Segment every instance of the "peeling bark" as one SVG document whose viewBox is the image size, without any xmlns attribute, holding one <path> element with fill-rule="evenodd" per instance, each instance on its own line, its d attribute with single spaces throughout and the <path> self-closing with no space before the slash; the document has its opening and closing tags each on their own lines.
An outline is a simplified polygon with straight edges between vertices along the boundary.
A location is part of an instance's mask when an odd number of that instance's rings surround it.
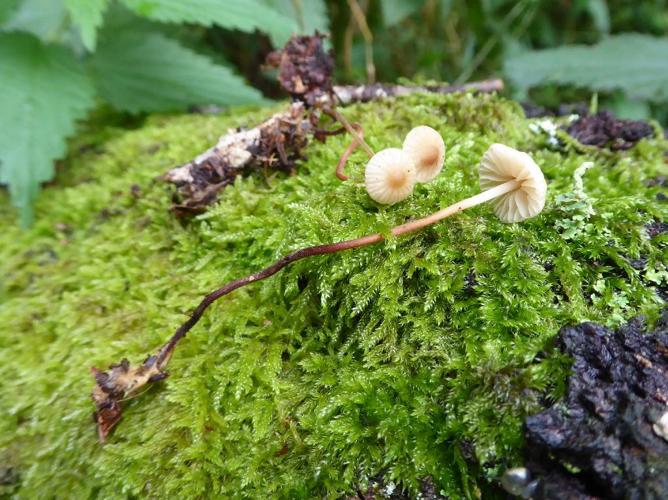
<svg viewBox="0 0 668 500">
<path fill-rule="evenodd" d="M 178 189 L 173 210 L 180 215 L 200 213 L 209 205 L 216 201 L 218 192 L 227 185 L 233 182 L 236 176 L 253 169 L 276 169 L 290 172 L 294 170 L 296 160 L 302 157 L 301 151 L 307 144 L 310 136 L 316 134 L 316 128 L 309 117 L 304 104 L 300 102 L 293 102 L 286 112 L 277 113 L 256 127 L 249 129 L 231 130 L 220 138 L 217 144 L 188 163 L 167 172 L 164 177 L 166 181 L 175 184 Z"/>
</svg>

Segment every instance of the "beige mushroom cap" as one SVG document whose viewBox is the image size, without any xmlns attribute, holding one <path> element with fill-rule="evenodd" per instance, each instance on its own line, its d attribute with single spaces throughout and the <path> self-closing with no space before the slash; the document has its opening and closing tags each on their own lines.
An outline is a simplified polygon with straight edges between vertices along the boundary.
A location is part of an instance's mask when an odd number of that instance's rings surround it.
<svg viewBox="0 0 668 500">
<path fill-rule="evenodd" d="M 367 191 L 371 198 L 381 204 L 394 204 L 408 197 L 413 190 L 416 178 L 416 170 L 412 158 L 403 150 L 395 148 L 389 148 L 376 153 L 367 163 L 365 171 L 365 183 Z"/>
<path fill-rule="evenodd" d="M 490 146 L 484 155 L 479 170 L 480 184 L 481 190 L 487 190 L 511 180 L 516 180 L 521 183 L 520 187 L 514 191 L 503 195 L 493 201 L 495 214 L 504 222 L 509 223 L 518 222 L 535 216 L 542 211 L 545 203 L 547 187 L 542 171 L 529 155 L 499 143 Z"/>
<path fill-rule="evenodd" d="M 445 145 L 441 136 L 435 129 L 427 126 L 419 126 L 412 129 L 407 135 L 403 144 L 403 150 L 411 156 L 415 164 L 416 170 L 416 181 L 423 183 L 428 182 L 435 178 L 440 172 L 443 166 L 445 155 Z"/>
</svg>

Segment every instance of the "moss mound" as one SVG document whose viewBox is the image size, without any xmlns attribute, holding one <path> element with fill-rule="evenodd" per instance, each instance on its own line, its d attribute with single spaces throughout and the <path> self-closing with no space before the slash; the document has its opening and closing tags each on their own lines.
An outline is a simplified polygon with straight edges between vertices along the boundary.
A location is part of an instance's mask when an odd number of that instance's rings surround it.
<svg viewBox="0 0 668 500">
<path fill-rule="evenodd" d="M 658 188 L 644 185 L 664 167 L 662 139 L 643 140 L 631 151 L 611 153 L 579 148 L 551 149 L 545 136 L 532 132 L 519 107 L 494 96 L 414 96 L 345 110 L 350 117 L 365 124 L 366 135 L 374 149 L 399 145 L 410 127 L 424 123 L 441 131 L 448 149 L 444 171 L 433 184 L 419 186 L 409 200 L 392 207 L 377 207 L 356 184 L 362 177 L 364 157 L 356 152 L 348 167 L 352 180 L 341 184 L 332 169 L 349 139 L 339 136 L 311 146 L 297 176 L 261 176 L 239 179 L 208 214 L 184 226 L 166 211 L 171 189 L 152 179 L 172 166 L 186 161 L 210 145 L 224 128 L 258 122 L 267 110 L 244 115 L 153 117 L 139 131 L 106 130 L 104 140 L 80 139 L 80 151 L 67 160 L 60 181 L 40 197 L 36 227 L 25 233 L 16 228 L 6 198 L 1 201 L 0 378 L 0 491 L 22 497 L 243 496 L 305 497 L 347 494 L 377 474 L 414 492 L 429 475 L 439 491 L 456 498 L 489 492 L 500 472 L 520 461 L 522 418 L 562 394 L 570 363 L 552 347 L 559 326 L 589 319 L 612 327 L 638 312 L 655 318 L 662 302 L 655 289 L 666 282 L 667 234 L 650 237 L 644 226 L 666 219 L 667 204 L 656 199 Z M 549 180 L 548 204 L 541 216 L 517 225 L 500 224 L 488 206 L 481 206 L 421 232 L 372 247 L 302 261 L 266 281 L 239 290 L 215 304 L 177 350 L 169 368 L 173 376 L 126 404 L 124 417 L 105 447 L 98 446 L 92 418 L 90 365 L 103 367 L 125 356 L 139 362 L 168 337 L 202 296 L 222 283 L 258 269 L 293 249 L 383 231 L 409 218 L 421 216 L 478 191 L 475 165 L 491 142 L 502 142 L 531 153 Z M 585 160 L 594 162 L 592 169 L 579 168 Z"/>
</svg>

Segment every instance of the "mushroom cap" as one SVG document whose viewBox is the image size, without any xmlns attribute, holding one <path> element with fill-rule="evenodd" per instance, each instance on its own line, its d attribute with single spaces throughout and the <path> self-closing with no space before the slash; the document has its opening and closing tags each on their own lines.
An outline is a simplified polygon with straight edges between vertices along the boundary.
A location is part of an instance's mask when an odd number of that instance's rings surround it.
<svg viewBox="0 0 668 500">
<path fill-rule="evenodd" d="M 415 164 L 416 170 L 416 181 L 423 183 L 428 182 L 435 178 L 440 172 L 443 166 L 445 155 L 445 145 L 441 136 L 435 129 L 424 125 L 413 128 L 407 135 L 403 143 L 403 150 L 407 152 L 412 158 Z"/>
<path fill-rule="evenodd" d="M 416 180 L 416 170 L 412 158 L 403 150 L 396 148 L 389 148 L 378 152 L 367 163 L 365 171 L 365 183 L 367 191 L 371 198 L 382 204 L 392 204 L 403 200 L 411 194 Z"/>
<path fill-rule="evenodd" d="M 545 202 L 547 187 L 542 171 L 529 155 L 502 144 L 491 144 L 481 160 L 479 172 L 481 190 L 487 190 L 511 180 L 521 181 L 521 186 L 514 191 L 505 194 L 493 200 L 494 210 L 501 221 L 508 223 L 519 222 L 535 216 L 542 211 Z"/>
</svg>

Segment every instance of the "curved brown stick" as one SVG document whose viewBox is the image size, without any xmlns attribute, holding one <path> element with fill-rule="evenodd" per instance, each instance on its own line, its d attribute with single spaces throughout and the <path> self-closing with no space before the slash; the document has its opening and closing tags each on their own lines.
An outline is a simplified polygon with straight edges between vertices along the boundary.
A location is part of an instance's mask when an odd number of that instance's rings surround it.
<svg viewBox="0 0 668 500">
<path fill-rule="evenodd" d="M 345 181 L 350 178 L 344 173 L 345 166 L 351 154 L 352 154 L 359 144 L 355 138 L 353 139 L 340 158 L 336 166 L 335 174 L 341 181 Z M 358 132 L 359 136 L 363 139 L 364 135 L 363 129 L 360 124 L 356 123 L 352 123 L 351 126 Z"/>
</svg>

